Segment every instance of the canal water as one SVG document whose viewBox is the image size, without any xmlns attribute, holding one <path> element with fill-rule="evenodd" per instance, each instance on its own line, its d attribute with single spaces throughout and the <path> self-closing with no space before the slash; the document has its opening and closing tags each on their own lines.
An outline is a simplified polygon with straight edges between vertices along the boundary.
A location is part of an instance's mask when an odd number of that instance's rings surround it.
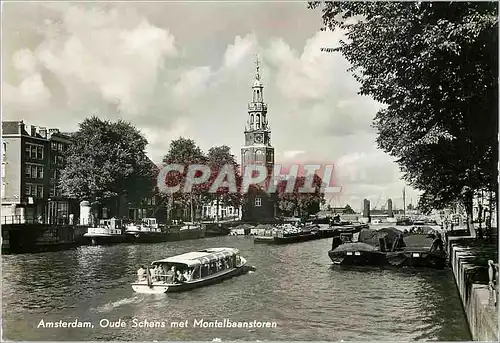
<svg viewBox="0 0 500 343">
<path fill-rule="evenodd" d="M 2 257 L 3 287 L 3 338 L 10 340 L 158 340 L 269 340 L 437 340 L 442 341 L 471 340 L 467 324 L 453 278 L 450 270 L 401 270 L 359 267 L 355 268 L 332 266 L 327 254 L 331 243 L 329 239 L 280 246 L 254 245 L 252 237 L 226 236 L 196 240 L 150 244 L 103 246 L 88 246 L 66 251 L 37 254 L 9 255 Z M 139 266 L 153 260 L 176 254 L 208 247 L 237 247 L 256 271 L 218 284 L 178 294 L 154 295 L 135 294 L 130 287 Z M 264 322 L 277 323 L 273 328 L 194 328 L 193 323 L 202 320 L 209 321 L 228 319 L 233 322 Z M 85 321 L 91 322 L 94 328 L 42 328 L 41 319 L 45 323 Z M 113 323 L 119 320 L 127 326 L 102 328 L 99 323 Z M 187 327 L 171 327 L 171 322 L 187 322 Z M 154 327 L 155 323 L 165 322 L 165 327 Z"/>
</svg>

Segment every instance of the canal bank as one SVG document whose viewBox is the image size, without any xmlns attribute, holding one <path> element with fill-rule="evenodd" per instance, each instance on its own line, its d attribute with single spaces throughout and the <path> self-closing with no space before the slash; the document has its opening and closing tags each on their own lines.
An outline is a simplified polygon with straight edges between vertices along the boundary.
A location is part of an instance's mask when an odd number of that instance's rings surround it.
<svg viewBox="0 0 500 343">
<path fill-rule="evenodd" d="M 451 267 L 473 340 L 478 341 L 498 341 L 499 337 L 498 326 L 498 301 L 494 304 L 499 292 L 494 288 L 489 286 L 490 278 L 496 282 L 496 287 L 498 287 L 498 268 L 494 269 L 488 261 L 493 261 L 498 267 L 498 245 L 494 243 L 488 243 L 481 241 L 471 236 L 464 236 L 460 237 L 448 237 L 447 242 L 447 249 Z"/>
</svg>

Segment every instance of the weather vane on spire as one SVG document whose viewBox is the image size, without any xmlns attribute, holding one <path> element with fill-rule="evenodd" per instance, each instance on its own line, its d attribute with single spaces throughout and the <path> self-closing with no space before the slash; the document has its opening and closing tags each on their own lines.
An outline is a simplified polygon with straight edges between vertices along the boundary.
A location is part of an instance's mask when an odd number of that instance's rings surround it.
<svg viewBox="0 0 500 343">
<path fill-rule="evenodd" d="M 259 64 L 260 60 L 259 62 L 258 54 L 256 54 L 256 63 L 255 61 L 256 69 L 256 79 L 259 80 L 260 80 L 260 76 L 259 69 L 260 69 Z"/>
</svg>

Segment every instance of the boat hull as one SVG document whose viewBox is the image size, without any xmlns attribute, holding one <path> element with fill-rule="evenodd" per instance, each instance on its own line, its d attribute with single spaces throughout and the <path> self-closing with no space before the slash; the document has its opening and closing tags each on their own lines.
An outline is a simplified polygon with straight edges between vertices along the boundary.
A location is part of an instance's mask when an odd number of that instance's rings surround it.
<svg viewBox="0 0 500 343">
<path fill-rule="evenodd" d="M 215 274 L 210 277 L 199 280 L 192 282 L 186 282 L 178 284 L 165 284 L 155 283 L 150 286 L 144 283 L 136 283 L 132 284 L 132 287 L 135 292 L 141 293 L 150 294 L 173 293 L 182 292 L 209 285 L 221 282 L 227 279 L 244 274 L 253 269 L 254 268 L 243 265 L 243 266 L 232 269 L 224 273 Z"/>
<path fill-rule="evenodd" d="M 322 238 L 314 232 L 309 234 L 296 235 L 285 237 L 274 237 L 258 236 L 254 237 L 254 243 L 259 244 L 287 244 L 303 242 L 317 239 Z"/>
<path fill-rule="evenodd" d="M 127 241 L 127 237 L 124 235 L 92 235 L 85 234 L 83 237 L 84 243 L 94 245 L 101 245 L 118 244 L 123 243 Z"/>
<path fill-rule="evenodd" d="M 149 232 L 131 233 L 127 232 L 126 234 L 127 238 L 127 242 L 134 243 L 153 243 L 164 242 L 168 241 L 168 235 L 164 233 Z"/>
<path fill-rule="evenodd" d="M 420 251 L 398 251 L 394 252 L 388 252 L 386 255 L 387 260 L 390 265 L 397 267 L 422 267 L 439 269 L 443 269 L 446 264 L 446 253 L 443 251 L 426 252 Z"/>
<path fill-rule="evenodd" d="M 177 230 L 170 232 L 126 232 L 127 237 L 126 241 L 132 243 L 155 243 L 186 240 L 204 238 L 205 236 L 205 229 L 194 230 Z"/>
<path fill-rule="evenodd" d="M 383 265 L 387 264 L 387 262 L 385 254 L 379 251 L 337 251 L 331 250 L 327 253 L 334 264 L 343 265 L 356 265 L 360 266 L 365 265 Z"/>
</svg>

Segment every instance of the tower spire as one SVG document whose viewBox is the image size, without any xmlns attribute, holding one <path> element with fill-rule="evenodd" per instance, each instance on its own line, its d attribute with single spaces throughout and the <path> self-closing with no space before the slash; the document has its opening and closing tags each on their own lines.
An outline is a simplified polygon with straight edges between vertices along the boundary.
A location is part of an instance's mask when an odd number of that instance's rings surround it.
<svg viewBox="0 0 500 343">
<path fill-rule="evenodd" d="M 256 67 L 256 80 L 259 80 L 260 82 L 260 63 L 259 58 L 257 53 L 256 55 L 256 59 L 255 63 Z"/>
</svg>

